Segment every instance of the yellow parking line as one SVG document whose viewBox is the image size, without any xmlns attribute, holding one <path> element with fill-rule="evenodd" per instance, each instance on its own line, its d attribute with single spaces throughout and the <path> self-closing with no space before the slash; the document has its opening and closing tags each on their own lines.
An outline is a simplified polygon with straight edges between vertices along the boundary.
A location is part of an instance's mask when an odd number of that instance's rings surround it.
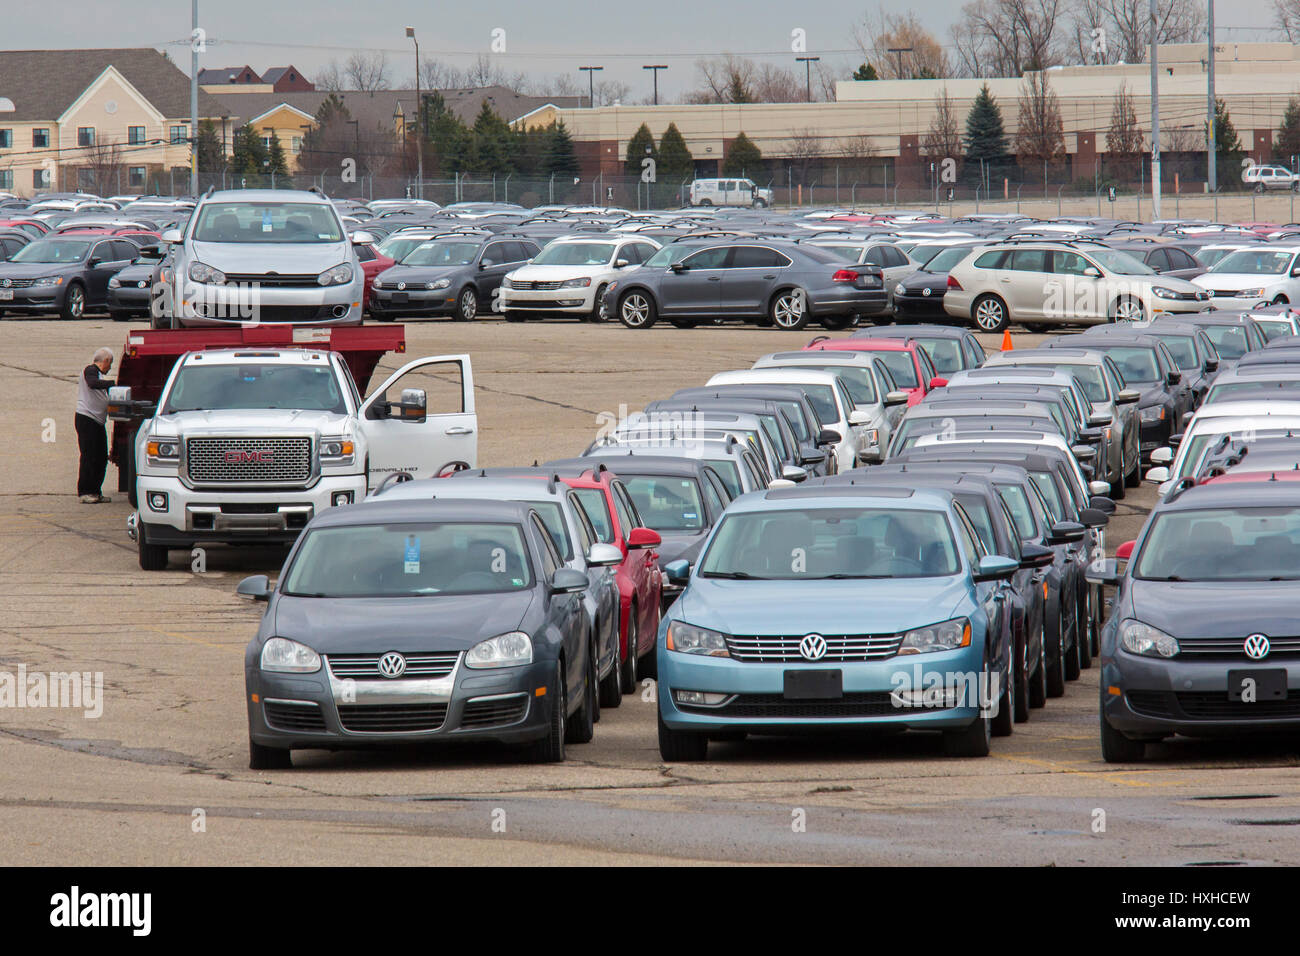
<svg viewBox="0 0 1300 956">
<path fill-rule="evenodd" d="M 142 627 L 141 629 L 155 632 L 165 636 L 180 639 L 204 646 L 221 650 L 228 650 L 233 649 L 228 645 L 211 643 L 184 633 L 165 631 L 161 629 L 152 627 Z M 244 645 L 233 648 L 241 654 L 244 652 Z"/>
<path fill-rule="evenodd" d="M 1026 757 L 1018 757 L 994 753 L 989 755 L 995 758 L 1028 765 L 1066 774 L 1095 777 L 1105 777 L 1108 781 L 1141 788 L 1175 786 L 1179 785 L 1176 781 L 1162 782 L 1149 782 L 1127 779 L 1113 771 L 1079 770 L 1068 768 L 1056 762 Z M 1144 774 L 1159 774 L 1169 772 L 1168 770 L 1153 769 L 1140 772 Z"/>
</svg>

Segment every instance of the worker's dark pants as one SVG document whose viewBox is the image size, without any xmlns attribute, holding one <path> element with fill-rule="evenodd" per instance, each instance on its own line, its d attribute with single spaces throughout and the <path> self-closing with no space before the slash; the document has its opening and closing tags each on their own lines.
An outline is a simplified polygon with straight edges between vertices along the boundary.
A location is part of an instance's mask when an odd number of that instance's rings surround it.
<svg viewBox="0 0 1300 956">
<path fill-rule="evenodd" d="M 79 414 L 74 416 L 80 454 L 80 462 L 77 495 L 99 495 L 104 481 L 108 458 L 107 436 L 105 424 L 85 415 Z"/>
</svg>

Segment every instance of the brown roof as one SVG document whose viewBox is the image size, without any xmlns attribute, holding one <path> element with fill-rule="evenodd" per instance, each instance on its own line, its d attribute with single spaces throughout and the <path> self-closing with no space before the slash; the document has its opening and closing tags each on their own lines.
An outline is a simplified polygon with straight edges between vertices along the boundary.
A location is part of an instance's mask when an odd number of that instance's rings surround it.
<svg viewBox="0 0 1300 956">
<path fill-rule="evenodd" d="M 248 64 L 243 66 L 199 69 L 199 84 L 217 84 L 243 82 L 253 84 L 262 82 L 269 83 L 274 81 L 258 77 L 257 73 Z M 241 76 L 250 76 L 250 78 L 242 81 Z"/>
<path fill-rule="evenodd" d="M 167 118 L 183 118 L 189 115 L 190 78 L 157 50 L 150 48 L 119 48 L 113 49 L 0 51 L 0 91 L 15 103 L 15 112 L 5 114 L 5 118 L 18 122 L 56 120 L 111 64 L 153 105 Z M 212 96 L 199 90 L 199 117 L 221 116 L 225 107 Z"/>
</svg>

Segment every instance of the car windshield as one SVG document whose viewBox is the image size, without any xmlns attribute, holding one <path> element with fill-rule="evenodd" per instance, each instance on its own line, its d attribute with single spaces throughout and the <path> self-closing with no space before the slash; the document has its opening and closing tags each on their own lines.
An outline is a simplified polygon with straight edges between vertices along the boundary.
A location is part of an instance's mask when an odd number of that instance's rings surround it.
<svg viewBox="0 0 1300 956">
<path fill-rule="evenodd" d="M 1293 335 L 1294 331 L 1289 320 L 1283 319 L 1273 319 L 1254 316 L 1253 320 L 1263 333 L 1266 339 L 1270 341 L 1274 339 Z"/>
<path fill-rule="evenodd" d="M 606 265 L 611 261 L 616 245 L 609 243 L 585 242 L 551 243 L 532 260 L 531 265 L 591 266 Z"/>
<path fill-rule="evenodd" d="M 704 461 L 716 472 L 733 499 L 741 495 L 744 491 L 738 466 L 734 460 L 726 458 L 711 458 Z"/>
<path fill-rule="evenodd" d="M 1278 379 L 1276 380 L 1252 380 L 1216 383 L 1211 386 L 1204 399 L 1203 404 L 1219 401 L 1229 400 L 1232 396 L 1253 393 L 1257 395 L 1263 392 L 1300 390 L 1300 379 Z M 1284 396 L 1288 400 L 1295 400 L 1290 396 Z M 1272 396 L 1282 399 L 1282 395 Z"/>
<path fill-rule="evenodd" d="M 961 370 L 963 366 L 960 344 L 957 340 L 945 338 L 919 338 L 918 340 L 927 351 L 937 371 L 943 376 Z"/>
<path fill-rule="evenodd" d="M 1264 248 L 1239 250 L 1226 256 L 1208 270 L 1212 274 L 1270 275 L 1280 275 L 1286 272 L 1294 254 L 1289 251 L 1282 251 Z"/>
<path fill-rule="evenodd" d="M 1119 367 L 1126 383 L 1152 383 L 1161 380 L 1154 350 L 1149 348 L 1114 346 L 1107 347 L 1103 345 L 1098 347 L 1107 352 Z"/>
<path fill-rule="evenodd" d="M 798 367 L 831 372 L 843 383 L 854 405 L 871 405 L 877 402 L 875 386 L 870 368 L 863 366 L 825 365 L 805 365 L 801 363 Z M 827 389 L 827 397 L 832 407 L 827 410 L 831 413 L 831 418 L 822 418 L 825 423 L 837 421 L 833 407 L 833 398 Z M 821 417 L 820 409 L 817 414 Z"/>
<path fill-rule="evenodd" d="M 530 588 L 533 579 L 521 526 L 503 523 L 403 523 L 322 528 L 308 531 L 284 578 L 283 593 L 288 596 L 320 598 L 386 598 L 518 591 Z"/>
<path fill-rule="evenodd" d="M 1169 349 L 1179 369 L 1190 370 L 1199 368 L 1193 336 L 1187 335 L 1176 335 L 1165 334 L 1155 336 Z"/>
<path fill-rule="evenodd" d="M 1096 250 L 1088 247 L 1087 252 L 1089 256 L 1101 263 L 1107 271 L 1120 274 L 1131 275 L 1155 275 L 1155 270 L 1138 259 L 1126 253 L 1116 250 Z"/>
<path fill-rule="evenodd" d="M 177 374 L 160 415 L 202 410 L 287 409 L 346 413 L 343 391 L 333 371 L 326 365 L 261 364 L 250 362 L 212 365 L 187 364 Z"/>
<path fill-rule="evenodd" d="M 69 263 L 80 262 L 85 256 L 91 244 L 90 241 L 58 240 L 39 240 L 30 243 L 14 254 L 10 261 L 24 263 Z"/>
<path fill-rule="evenodd" d="M 971 247 L 948 247 L 942 249 L 926 260 L 922 270 L 928 273 L 946 274 L 954 267 L 972 253 Z M 912 253 L 916 254 L 916 249 L 912 249 Z"/>
<path fill-rule="evenodd" d="M 1101 367 L 1097 365 L 1063 365 L 1072 374 L 1076 377 L 1082 386 L 1089 402 L 1095 403 L 1107 401 L 1107 392 Z"/>
<path fill-rule="evenodd" d="M 912 356 L 910 352 L 889 350 L 871 353 L 876 355 L 884 362 L 900 388 L 909 389 L 919 387 L 919 380 Z"/>
<path fill-rule="evenodd" d="M 337 243 L 343 241 L 343 232 L 332 206 L 325 203 L 247 202 L 214 202 L 206 204 L 199 210 L 192 237 L 196 241 L 216 243 Z"/>
<path fill-rule="evenodd" d="M 408 252 L 400 263 L 405 266 L 437 267 L 442 266 L 464 266 L 473 262 L 479 251 L 479 244 L 474 242 L 438 241 L 428 241 Z"/>
<path fill-rule="evenodd" d="M 1165 512 L 1156 516 L 1139 553 L 1133 576 L 1139 579 L 1173 581 L 1300 580 L 1300 507 L 1237 507 Z"/>
<path fill-rule="evenodd" d="M 848 508 L 810 508 L 737 513 L 726 515 L 700 563 L 700 577 L 800 580 L 835 578 L 910 578 L 954 575 L 961 569 L 955 543 L 946 515 L 940 511 Z"/>
<path fill-rule="evenodd" d="M 673 476 L 628 476 L 620 469 L 620 475 L 647 527 L 660 532 L 699 532 L 707 527 L 699 486 L 694 478 L 681 478 Z"/>
<path fill-rule="evenodd" d="M 396 235 L 387 238 L 380 242 L 376 247 L 377 252 L 381 255 L 399 262 L 409 253 L 427 241 L 427 239 Z"/>
<path fill-rule="evenodd" d="M 1204 328 L 1207 334 L 1221 358 L 1232 360 L 1241 358 L 1247 350 L 1248 344 L 1244 326 L 1212 325 Z"/>
</svg>

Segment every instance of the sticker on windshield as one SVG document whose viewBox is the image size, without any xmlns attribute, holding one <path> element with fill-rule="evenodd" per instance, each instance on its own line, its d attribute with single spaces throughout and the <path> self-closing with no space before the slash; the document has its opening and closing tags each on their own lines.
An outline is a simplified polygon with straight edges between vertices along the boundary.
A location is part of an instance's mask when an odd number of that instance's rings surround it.
<svg viewBox="0 0 1300 956">
<path fill-rule="evenodd" d="M 267 233 L 272 232 L 272 215 L 270 210 L 266 209 L 263 213 L 261 226 L 262 232 Z"/>
<path fill-rule="evenodd" d="M 693 512 L 683 512 L 683 519 L 688 520 L 695 520 L 698 518 L 698 514 Z"/>
<path fill-rule="evenodd" d="M 420 540 L 414 535 L 408 535 L 405 549 L 404 572 L 407 574 L 418 574 L 420 571 Z"/>
<path fill-rule="evenodd" d="M 318 233 L 318 240 L 329 240 L 333 238 L 331 234 L 327 233 Z"/>
</svg>

